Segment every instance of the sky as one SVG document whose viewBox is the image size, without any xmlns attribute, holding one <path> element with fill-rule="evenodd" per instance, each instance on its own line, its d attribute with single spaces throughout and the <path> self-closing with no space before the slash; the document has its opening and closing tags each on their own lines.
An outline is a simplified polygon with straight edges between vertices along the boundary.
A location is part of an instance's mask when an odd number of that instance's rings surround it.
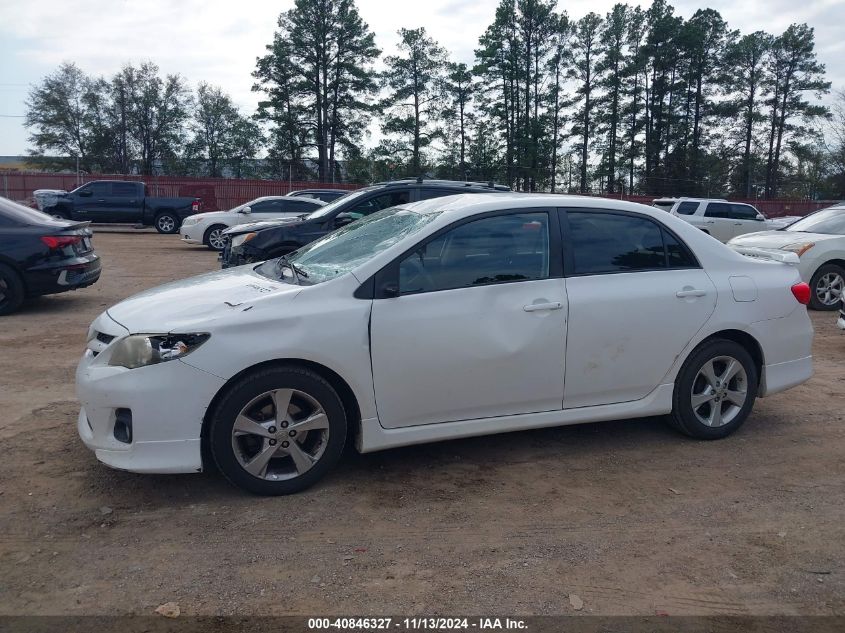
<svg viewBox="0 0 845 633">
<path fill-rule="evenodd" d="M 109 76 L 125 64 L 151 60 L 165 73 L 180 73 L 194 86 L 201 80 L 223 87 L 246 114 L 252 114 L 259 96 L 251 91 L 254 64 L 272 38 L 279 13 L 292 7 L 293 0 L 249 0 L 239 3 L 217 0 L 0 0 L 0 155 L 24 155 L 29 147 L 22 116 L 29 87 L 65 61 L 73 61 L 89 74 Z M 451 53 L 452 60 L 472 63 L 478 38 L 492 21 L 498 0 L 427 0 L 423 3 L 398 0 L 357 0 L 360 14 L 374 32 L 377 44 L 386 55 L 395 52 L 398 28 L 423 28 Z M 827 76 L 836 91 L 845 89 L 845 39 L 841 34 L 845 11 L 844 0 L 744 0 L 675 0 L 676 13 L 686 18 L 705 6 L 718 10 L 731 28 L 747 33 L 757 30 L 780 33 L 792 22 L 805 22 L 815 28 L 818 59 L 827 66 Z M 561 0 L 557 6 L 576 20 L 591 10 L 603 15 L 615 4 L 614 0 Z M 647 7 L 651 2 L 627 2 Z"/>
</svg>

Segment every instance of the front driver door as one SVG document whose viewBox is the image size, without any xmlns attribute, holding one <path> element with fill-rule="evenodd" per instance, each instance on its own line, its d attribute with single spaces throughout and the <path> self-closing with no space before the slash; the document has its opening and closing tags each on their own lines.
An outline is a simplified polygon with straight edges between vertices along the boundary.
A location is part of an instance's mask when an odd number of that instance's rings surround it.
<svg viewBox="0 0 845 633">
<path fill-rule="evenodd" d="M 377 277 L 377 288 L 393 284 L 398 296 L 373 300 L 371 334 L 372 367 L 379 420 L 383 427 L 391 428 L 557 410 L 562 407 L 567 301 L 558 246 L 557 219 L 544 210 L 521 210 L 470 220 L 438 234 L 390 266 Z"/>
</svg>

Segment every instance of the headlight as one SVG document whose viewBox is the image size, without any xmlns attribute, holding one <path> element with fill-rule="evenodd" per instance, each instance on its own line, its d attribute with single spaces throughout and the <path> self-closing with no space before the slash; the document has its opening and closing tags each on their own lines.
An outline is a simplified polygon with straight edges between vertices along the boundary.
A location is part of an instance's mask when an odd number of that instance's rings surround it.
<svg viewBox="0 0 845 633">
<path fill-rule="evenodd" d="M 238 235 L 230 239 L 232 247 L 236 247 L 241 245 L 244 243 L 249 241 L 254 238 L 258 234 L 255 232 L 251 232 L 239 235 Z"/>
<path fill-rule="evenodd" d="M 780 247 L 784 250 L 792 252 L 796 254 L 800 257 L 802 255 L 810 249 L 815 245 L 813 242 L 800 242 Z"/>
<path fill-rule="evenodd" d="M 121 366 L 131 369 L 156 364 L 185 356 L 203 344 L 211 335 L 206 333 L 191 334 L 133 335 L 127 337 L 116 344 L 109 361 L 110 366 Z"/>
</svg>

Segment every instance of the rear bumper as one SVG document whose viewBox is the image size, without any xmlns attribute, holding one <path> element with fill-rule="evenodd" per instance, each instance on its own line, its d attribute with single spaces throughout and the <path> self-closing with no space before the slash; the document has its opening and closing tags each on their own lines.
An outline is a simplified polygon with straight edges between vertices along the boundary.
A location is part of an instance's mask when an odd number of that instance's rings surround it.
<svg viewBox="0 0 845 633">
<path fill-rule="evenodd" d="M 771 365 L 766 365 L 763 369 L 763 382 L 761 386 L 761 394 L 766 396 L 781 392 L 801 384 L 809 379 L 813 375 L 812 356 L 799 359 Z"/>
<path fill-rule="evenodd" d="M 28 296 L 35 296 L 54 294 L 85 287 L 92 285 L 99 279 L 102 270 L 100 257 L 95 254 L 89 256 L 67 260 L 59 264 L 44 265 L 28 269 L 24 275 Z"/>
</svg>

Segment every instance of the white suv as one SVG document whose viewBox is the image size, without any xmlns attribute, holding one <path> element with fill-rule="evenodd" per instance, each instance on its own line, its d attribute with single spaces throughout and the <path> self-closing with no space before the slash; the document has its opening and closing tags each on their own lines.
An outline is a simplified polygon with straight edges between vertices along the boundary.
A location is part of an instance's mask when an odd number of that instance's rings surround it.
<svg viewBox="0 0 845 633">
<path fill-rule="evenodd" d="M 752 205 L 719 199 L 680 198 L 672 207 L 670 213 L 681 218 L 724 243 L 737 236 L 754 232 L 779 229 L 797 220 L 798 216 L 768 219 Z"/>
</svg>

